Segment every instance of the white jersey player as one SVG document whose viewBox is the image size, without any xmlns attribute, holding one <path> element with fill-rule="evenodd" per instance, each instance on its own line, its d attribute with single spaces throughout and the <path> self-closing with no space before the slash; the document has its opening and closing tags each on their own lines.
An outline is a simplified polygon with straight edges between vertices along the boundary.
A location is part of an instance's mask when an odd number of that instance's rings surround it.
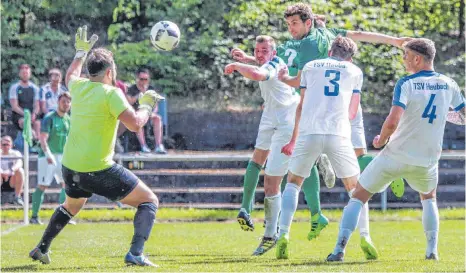
<svg viewBox="0 0 466 273">
<path fill-rule="evenodd" d="M 275 42 L 270 36 L 258 36 L 256 40 L 255 53 L 256 62 L 262 66 L 260 67 L 239 63 L 228 64 L 225 68 L 225 74 L 230 74 L 237 71 L 245 77 L 259 82 L 262 97 L 264 101 L 264 108 L 260 123 L 253 157 L 250 164 L 258 165 L 258 171 L 267 159 L 264 183 L 265 198 L 264 202 L 266 226 L 263 239 L 253 255 L 262 255 L 276 245 L 276 232 L 281 203 L 280 185 L 283 177 L 286 173 L 288 168 L 289 156 L 282 154 L 281 149 L 291 138 L 297 106 L 299 102 L 299 97 L 293 88 L 278 80 L 277 75 L 280 68 L 287 65 L 281 59 L 276 56 Z M 249 216 L 245 210 L 241 208 L 238 218 L 239 223 L 246 228 L 252 227 Z"/>
<path fill-rule="evenodd" d="M 277 254 L 278 258 L 287 258 L 290 226 L 297 206 L 298 196 L 302 182 L 310 174 L 309 170 L 319 156 L 323 153 L 327 154 L 337 176 L 342 179 L 346 189 L 350 194 L 356 185 L 360 170 L 351 140 L 351 125 L 350 121 L 356 117 L 359 108 L 361 87 L 363 82 L 363 73 L 356 65 L 352 64 L 352 57 L 358 48 L 351 39 L 339 36 L 333 43 L 327 59 L 312 61 L 306 64 L 301 75 L 301 102 L 298 107 L 293 135 L 290 143 L 283 147 L 282 151 L 288 155 L 292 153 L 292 157 L 289 166 L 288 183 L 283 194 L 282 208 L 280 219 L 280 238 L 278 242 Z M 368 207 L 366 206 L 360 229 L 365 231 L 361 233 L 361 246 L 367 259 L 376 259 L 378 255 L 369 235 Z M 279 251 L 284 255 L 278 255 Z"/>
<path fill-rule="evenodd" d="M 385 121 L 380 134 L 374 138 L 373 144 L 377 149 L 387 144 L 361 175 L 360 179 L 352 198 L 345 208 L 340 226 L 337 244 L 333 252 L 327 257 L 327 261 L 342 261 L 346 244 L 357 224 L 357 220 L 362 207 L 370 198 L 373 194 L 383 191 L 394 178 L 405 177 L 412 188 L 420 193 L 423 210 L 422 221 L 427 241 L 426 259 L 438 259 L 437 247 L 439 227 L 439 216 L 436 201 L 436 190 L 438 182 L 438 161 L 441 155 L 444 129 L 450 107 L 459 112 L 464 121 L 465 105 L 465 100 L 454 80 L 434 71 L 433 62 L 435 55 L 435 44 L 429 39 L 414 39 L 405 44 L 404 63 L 406 69 L 411 75 L 400 79 L 395 87 L 392 107 L 389 115 Z"/>
</svg>

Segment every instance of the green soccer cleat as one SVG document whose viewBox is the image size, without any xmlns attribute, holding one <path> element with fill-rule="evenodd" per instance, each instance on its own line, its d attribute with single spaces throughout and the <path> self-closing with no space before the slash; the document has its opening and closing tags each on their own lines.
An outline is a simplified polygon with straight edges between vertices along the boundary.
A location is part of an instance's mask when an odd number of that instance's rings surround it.
<svg viewBox="0 0 466 273">
<path fill-rule="evenodd" d="M 311 216 L 311 229 L 309 233 L 308 234 L 308 240 L 311 240 L 318 237 L 320 234 L 320 233 L 328 224 L 329 223 L 327 218 L 321 213 Z"/>
<path fill-rule="evenodd" d="M 360 245 L 360 246 L 367 260 L 377 260 L 379 256 L 379 255 L 373 243 L 370 238 L 362 237 L 361 236 Z"/>
<path fill-rule="evenodd" d="M 405 189 L 405 185 L 404 185 L 406 181 L 403 177 L 391 182 L 390 187 L 392 191 L 396 197 L 400 198 L 404 195 Z"/>
<path fill-rule="evenodd" d="M 273 238 L 265 237 L 262 238 L 261 242 L 258 247 L 253 253 L 252 256 L 260 256 L 264 254 L 275 246 L 278 238 L 277 239 L 276 234 Z"/>
<path fill-rule="evenodd" d="M 289 235 L 285 234 L 284 234 L 282 235 L 281 235 L 277 242 L 276 253 L 276 258 L 279 259 L 288 259 L 289 257 L 289 252 L 288 248 L 289 240 Z"/>
</svg>

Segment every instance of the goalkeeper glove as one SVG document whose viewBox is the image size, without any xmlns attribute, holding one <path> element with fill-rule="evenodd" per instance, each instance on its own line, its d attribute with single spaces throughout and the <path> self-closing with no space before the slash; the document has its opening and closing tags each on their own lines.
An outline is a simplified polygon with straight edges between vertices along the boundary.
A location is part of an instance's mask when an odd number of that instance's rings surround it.
<svg viewBox="0 0 466 273">
<path fill-rule="evenodd" d="M 84 27 L 79 27 L 75 36 L 75 45 L 76 53 L 75 58 L 84 59 L 92 48 L 95 43 L 98 39 L 98 37 L 95 33 L 91 36 L 90 40 L 87 40 L 87 26 L 82 26 Z"/>
<path fill-rule="evenodd" d="M 157 93 L 153 90 L 147 90 L 144 94 L 140 95 L 140 97 L 138 101 L 140 105 L 139 104 L 139 109 L 143 109 L 147 110 L 150 115 L 158 102 L 158 101 L 162 100 L 166 99 L 165 98 Z"/>
</svg>

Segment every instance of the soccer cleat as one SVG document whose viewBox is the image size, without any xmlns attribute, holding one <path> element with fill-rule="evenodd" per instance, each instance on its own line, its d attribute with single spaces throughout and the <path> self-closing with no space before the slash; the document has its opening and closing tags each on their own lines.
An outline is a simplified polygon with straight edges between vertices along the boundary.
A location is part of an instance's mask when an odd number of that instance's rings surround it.
<svg viewBox="0 0 466 273">
<path fill-rule="evenodd" d="M 438 255 L 434 253 L 429 254 L 431 255 L 426 255 L 425 259 L 428 260 L 433 260 L 438 261 L 439 259 Z"/>
<path fill-rule="evenodd" d="M 329 188 L 333 188 L 335 184 L 335 180 L 336 180 L 335 174 L 331 165 L 331 163 L 327 156 L 328 155 L 322 154 L 321 155 L 316 162 L 317 167 L 319 172 L 323 178 L 325 185 Z"/>
<path fill-rule="evenodd" d="M 160 267 L 150 261 L 142 254 L 138 256 L 131 254 L 131 252 L 128 252 L 125 257 L 124 260 L 126 264 L 126 265 L 133 266 L 133 265 L 140 266 L 145 266 Z"/>
<path fill-rule="evenodd" d="M 38 247 L 35 247 L 29 254 L 29 256 L 35 261 L 39 261 L 43 264 L 50 264 L 51 260 L 49 254 L 50 251 L 44 254 L 41 251 Z"/>
<path fill-rule="evenodd" d="M 379 255 L 373 243 L 370 238 L 362 237 L 361 236 L 360 245 L 360 246 L 367 260 L 377 260 Z"/>
<path fill-rule="evenodd" d="M 238 214 L 237 219 L 237 220 L 240 225 L 241 229 L 242 229 L 245 231 L 254 231 L 254 225 L 252 220 L 250 216 L 243 207 Z"/>
<path fill-rule="evenodd" d="M 276 258 L 279 259 L 288 259 L 289 257 L 289 251 L 288 247 L 289 241 L 289 235 L 287 234 L 282 234 L 278 240 L 277 243 L 276 254 Z"/>
<path fill-rule="evenodd" d="M 405 189 L 405 185 L 404 185 L 406 181 L 403 177 L 391 182 L 390 187 L 392 191 L 396 197 L 400 198 L 404 195 Z"/>
<path fill-rule="evenodd" d="M 150 148 L 146 146 L 142 146 L 141 148 L 141 152 L 146 153 L 150 153 L 151 152 Z"/>
<path fill-rule="evenodd" d="M 22 206 L 24 205 L 23 198 L 22 200 L 21 196 L 16 196 L 13 201 L 13 205 L 14 204 Z"/>
<path fill-rule="evenodd" d="M 275 246 L 278 238 L 275 235 L 273 238 L 265 237 L 262 238 L 261 242 L 257 248 L 253 253 L 252 256 L 260 256 L 264 254 Z"/>
<path fill-rule="evenodd" d="M 319 236 L 321 231 L 327 226 L 329 222 L 327 218 L 321 213 L 320 213 L 312 216 L 311 217 L 311 229 L 308 234 L 308 240 L 311 240 L 318 237 Z"/>
<path fill-rule="evenodd" d="M 344 258 L 344 253 L 342 252 L 338 252 L 340 253 L 334 254 L 332 253 L 327 256 L 326 261 L 329 262 L 343 262 Z"/>
<path fill-rule="evenodd" d="M 38 217 L 39 216 L 32 216 L 29 222 L 31 224 L 43 225 L 43 224 Z"/>
<path fill-rule="evenodd" d="M 154 150 L 155 153 L 160 154 L 167 154 L 167 151 L 165 149 L 163 144 L 161 144 L 157 146 Z"/>
</svg>

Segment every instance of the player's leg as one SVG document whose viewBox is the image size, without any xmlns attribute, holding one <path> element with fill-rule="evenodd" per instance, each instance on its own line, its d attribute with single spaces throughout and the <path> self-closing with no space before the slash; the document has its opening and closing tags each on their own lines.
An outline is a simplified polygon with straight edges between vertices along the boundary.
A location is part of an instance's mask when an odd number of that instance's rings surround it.
<svg viewBox="0 0 466 273">
<path fill-rule="evenodd" d="M 420 193 L 421 201 L 423 209 L 422 222 L 427 242 L 426 253 L 425 259 L 429 259 L 438 260 L 439 258 L 437 246 L 438 245 L 439 223 L 439 216 L 436 198 L 436 190 L 438 183 L 438 163 L 428 167 L 410 166 L 405 169 L 407 169 L 404 174 L 410 187 Z"/>
<path fill-rule="evenodd" d="M 167 152 L 164 147 L 163 142 L 163 125 L 161 116 L 157 114 L 153 114 L 151 118 L 153 127 L 153 130 L 155 142 L 155 147 L 154 152 L 160 154 L 166 154 Z"/>
<path fill-rule="evenodd" d="M 316 164 L 317 168 L 319 172 L 322 177 L 325 184 L 328 188 L 333 188 L 335 184 L 336 176 L 335 178 L 335 173 L 329 160 L 327 154 L 323 154 L 317 159 Z"/>
<path fill-rule="evenodd" d="M 146 142 L 144 132 L 144 128 L 140 128 L 142 129 L 137 132 L 136 131 L 136 135 L 141 147 L 141 151 L 145 153 L 147 153 L 151 152 L 151 151 L 147 145 Z"/>
<path fill-rule="evenodd" d="M 250 216 L 254 202 L 255 192 L 259 179 L 261 170 L 265 163 L 269 154 L 269 150 L 264 150 L 256 148 L 253 153 L 252 159 L 248 163 L 246 171 L 243 182 L 243 191 L 241 208 L 237 216 L 237 220 L 243 230 L 248 231 L 254 231 L 254 225 L 252 220 Z"/>
<path fill-rule="evenodd" d="M 310 176 L 304 180 L 302 187 L 307 204 L 310 211 L 311 216 L 310 220 L 311 228 L 308 234 L 308 240 L 311 240 L 319 236 L 321 232 L 328 224 L 328 219 L 322 214 L 320 204 L 320 182 L 318 170 L 315 164 L 311 169 Z"/>
<path fill-rule="evenodd" d="M 364 206 L 374 193 L 381 192 L 388 186 L 390 182 L 399 172 L 399 164 L 383 155 L 379 154 L 362 174 L 350 199 L 347 206 L 345 206 L 340 224 L 339 232 L 336 245 L 332 253 L 327 257 L 327 261 L 343 261 L 346 246 L 352 233 L 357 227 L 361 212 Z M 340 167 L 332 162 L 338 177 L 340 172 Z M 357 179 L 357 175 L 353 177 L 348 178 L 352 180 Z"/>
<path fill-rule="evenodd" d="M 299 136 L 292 156 L 289 164 L 288 181 L 282 196 L 282 202 L 279 223 L 279 240 L 277 243 L 276 257 L 279 259 L 287 259 L 289 256 L 289 234 L 294 214 L 297 208 L 299 198 L 299 194 L 304 178 L 309 176 L 311 168 L 320 154 L 322 149 L 322 135 L 306 135 L 304 136 Z"/>
<path fill-rule="evenodd" d="M 42 224 L 39 217 L 39 212 L 44 199 L 45 194 L 45 190 L 50 186 L 53 180 L 56 167 L 52 164 L 48 164 L 46 157 L 39 157 L 38 160 L 38 184 L 32 196 L 32 216 L 30 220 L 30 224 Z M 61 204 L 64 202 L 58 202 Z"/>
<path fill-rule="evenodd" d="M 24 172 L 23 168 L 19 168 L 21 169 L 16 170 L 10 179 L 10 185 L 15 191 L 15 197 L 14 202 L 19 205 L 23 206 L 23 201 L 21 195 L 23 189 L 24 177 Z"/>
</svg>

